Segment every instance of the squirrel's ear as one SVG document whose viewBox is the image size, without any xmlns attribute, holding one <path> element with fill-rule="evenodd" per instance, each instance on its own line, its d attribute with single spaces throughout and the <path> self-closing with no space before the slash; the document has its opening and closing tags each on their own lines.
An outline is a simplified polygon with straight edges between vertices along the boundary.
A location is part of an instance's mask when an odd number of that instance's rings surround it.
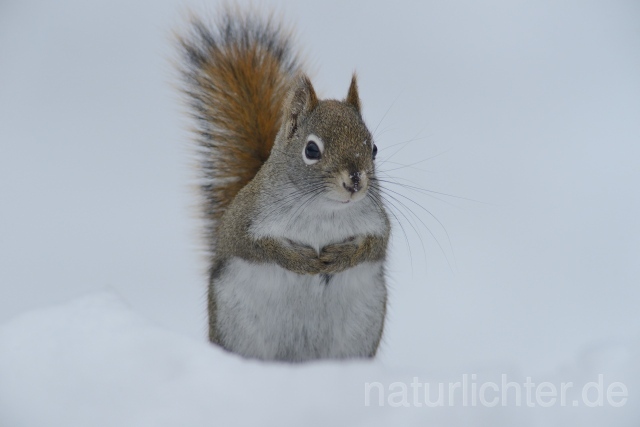
<svg viewBox="0 0 640 427">
<path fill-rule="evenodd" d="M 354 72 L 351 82 L 346 100 L 346 103 L 353 106 L 360 114 L 361 108 L 360 99 L 358 93 L 357 80 L 357 76 Z"/>
<path fill-rule="evenodd" d="M 302 75 L 297 81 L 290 91 L 285 104 L 284 116 L 286 133 L 288 139 L 292 137 L 296 130 L 301 120 L 315 109 L 318 104 L 318 100 L 315 92 L 310 80 L 306 75 Z"/>
</svg>

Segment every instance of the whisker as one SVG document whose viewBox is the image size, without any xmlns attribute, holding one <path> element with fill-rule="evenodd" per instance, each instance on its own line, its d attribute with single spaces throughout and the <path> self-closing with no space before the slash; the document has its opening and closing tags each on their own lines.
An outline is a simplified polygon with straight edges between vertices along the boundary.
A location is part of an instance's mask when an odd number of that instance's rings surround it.
<svg viewBox="0 0 640 427">
<path fill-rule="evenodd" d="M 404 227 L 402 223 L 393 210 L 389 209 L 389 210 L 384 209 L 385 204 L 381 198 L 382 196 L 378 193 L 375 197 L 372 193 L 368 193 L 368 197 L 370 197 L 374 202 L 378 206 L 384 211 L 389 213 L 392 215 L 396 222 L 400 227 L 402 231 L 409 254 L 410 265 L 413 270 L 412 254 L 411 247 L 409 241 L 408 236 Z M 394 205 L 393 208 L 397 210 Z M 386 203 L 387 205 L 390 203 Z"/>
<path fill-rule="evenodd" d="M 279 210 L 289 207 L 293 205 L 291 202 L 301 199 L 322 189 L 324 186 L 318 183 L 308 183 L 299 189 L 292 185 L 279 189 L 282 191 L 290 189 L 295 190 L 290 193 L 288 193 L 281 197 L 276 198 L 273 202 L 273 206 L 267 211 L 262 216 L 260 223 L 261 223 Z"/>
<path fill-rule="evenodd" d="M 453 257 L 454 265 L 458 265 L 455 259 L 455 254 L 449 234 L 444 225 L 434 214 L 414 200 L 398 192 L 386 188 L 381 191 L 390 192 L 409 201 L 424 211 L 438 223 L 444 232 L 447 239 L 450 250 Z M 453 272 L 453 270 L 445 251 L 439 241 L 434 234 L 419 216 L 408 206 L 399 199 L 386 193 L 387 196 L 392 198 L 406 209 L 426 228 L 429 233 L 435 240 L 448 263 Z"/>
<path fill-rule="evenodd" d="M 401 166 L 396 168 L 385 170 L 385 172 L 388 172 L 400 169 L 407 167 L 415 166 L 415 165 L 423 163 L 429 160 L 433 159 L 442 155 L 445 154 L 451 150 L 449 149 L 434 155 L 426 158 L 416 162 Z"/>
<path fill-rule="evenodd" d="M 426 250 L 424 246 L 424 242 L 420 236 L 420 232 L 414 223 L 416 220 L 428 231 L 431 236 L 436 242 L 444 256 L 451 269 L 451 266 L 448 259 L 446 254 L 439 241 L 435 235 L 419 216 L 409 207 L 397 198 L 389 194 L 385 194 L 384 197 L 388 198 L 394 201 L 399 204 L 402 208 L 408 211 L 412 216 L 407 216 L 402 210 L 397 207 L 392 203 L 388 201 L 390 205 L 394 207 L 407 221 L 413 229 L 419 238 L 420 243 L 422 247 L 423 253 L 426 260 Z"/>
<path fill-rule="evenodd" d="M 378 128 L 385 118 L 391 109 L 395 104 L 398 100 L 402 94 L 402 91 L 400 91 L 400 92 L 396 98 L 394 100 L 386 111 L 383 116 L 380 120 L 378 124 L 372 133 L 372 134 L 375 138 L 376 135 L 376 132 Z"/>
<path fill-rule="evenodd" d="M 415 136 L 409 140 L 403 143 L 400 148 L 395 151 L 395 152 L 385 159 L 381 161 L 380 166 L 384 165 L 386 161 L 387 161 L 392 158 L 406 147 L 409 143 L 414 141 L 417 140 L 418 135 L 424 131 L 424 128 L 417 132 Z"/>
<path fill-rule="evenodd" d="M 396 177 L 388 176 L 390 175 L 384 174 L 392 181 L 386 180 L 380 180 L 386 184 L 391 184 L 399 186 L 408 190 L 416 192 L 416 193 L 424 195 L 453 207 L 457 209 L 461 209 L 461 207 L 445 199 L 429 193 L 424 189 L 420 187 L 410 185 L 395 181 L 400 179 L 405 180 L 409 182 L 414 182 L 408 180 Z"/>
<path fill-rule="evenodd" d="M 424 136 L 420 137 L 415 137 L 408 140 L 406 140 L 389 145 L 385 146 L 386 147 L 379 148 L 379 151 L 383 151 L 396 146 L 409 143 L 427 138 L 427 136 Z"/>
<path fill-rule="evenodd" d="M 434 172 L 426 169 L 424 169 L 418 168 L 410 165 L 406 165 L 402 163 L 398 162 L 390 161 L 392 160 L 388 160 L 384 163 L 387 163 L 395 165 L 402 166 L 403 167 L 399 169 L 408 168 L 406 169 L 411 169 L 427 173 L 431 173 Z M 387 172 L 385 171 L 379 171 L 382 172 Z"/>
<path fill-rule="evenodd" d="M 422 193 L 426 195 L 431 195 L 428 193 L 436 194 L 462 200 L 488 205 L 492 205 L 490 203 L 468 198 L 460 196 L 456 196 L 451 194 L 430 190 L 415 186 L 413 186 L 392 181 L 384 180 L 379 180 L 385 183 L 399 185 L 416 191 Z"/>
</svg>

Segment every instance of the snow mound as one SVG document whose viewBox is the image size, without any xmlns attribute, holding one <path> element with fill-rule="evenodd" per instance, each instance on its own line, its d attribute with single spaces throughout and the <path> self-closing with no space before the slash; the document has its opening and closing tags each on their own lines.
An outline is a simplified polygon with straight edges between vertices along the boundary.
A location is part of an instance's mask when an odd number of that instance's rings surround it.
<svg viewBox="0 0 640 427">
<path fill-rule="evenodd" d="M 78 299 L 65 305 L 23 314 L 0 327 L 0 426 L 155 426 L 265 425 L 284 426 L 370 425 L 525 426 L 638 426 L 640 422 L 640 363 L 638 341 L 600 344 L 571 361 L 560 364 L 554 373 L 529 379 L 540 393 L 527 397 L 527 376 L 518 370 L 498 366 L 443 374 L 432 367 L 418 372 L 414 369 L 393 372 L 377 361 L 328 361 L 295 365 L 245 360 L 208 344 L 183 337 L 159 328 L 132 311 L 116 297 L 102 293 Z M 559 393 L 563 382 L 573 384 L 566 392 L 563 404 L 558 393 L 553 404 L 553 388 Z M 438 393 L 438 387 L 444 387 L 444 395 Z"/>
</svg>

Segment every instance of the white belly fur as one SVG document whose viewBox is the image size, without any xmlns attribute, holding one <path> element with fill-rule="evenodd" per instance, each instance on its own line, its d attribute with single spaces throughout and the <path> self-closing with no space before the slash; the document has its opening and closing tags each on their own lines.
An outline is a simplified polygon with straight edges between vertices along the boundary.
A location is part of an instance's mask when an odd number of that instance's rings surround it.
<svg viewBox="0 0 640 427">
<path fill-rule="evenodd" d="M 322 276 L 299 275 L 272 264 L 254 264 L 238 258 L 227 261 L 222 273 L 215 281 L 217 332 L 222 344 L 228 349 L 244 356 L 270 360 L 280 360 L 301 361 L 322 358 L 368 357 L 375 351 L 383 324 L 386 298 L 386 290 L 381 262 L 365 263 L 332 276 L 327 284 Z"/>
</svg>

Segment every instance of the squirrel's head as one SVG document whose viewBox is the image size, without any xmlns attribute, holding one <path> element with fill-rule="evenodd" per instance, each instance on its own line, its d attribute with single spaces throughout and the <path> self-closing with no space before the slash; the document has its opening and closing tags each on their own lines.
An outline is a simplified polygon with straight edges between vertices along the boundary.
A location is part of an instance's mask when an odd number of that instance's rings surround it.
<svg viewBox="0 0 640 427">
<path fill-rule="evenodd" d="M 287 172 L 289 179 L 301 193 L 318 194 L 339 205 L 359 201 L 365 197 L 375 176 L 374 161 L 377 151 L 371 135 L 362 118 L 356 78 L 354 73 L 347 96 L 344 101 L 330 100 L 318 100 L 310 80 L 305 76 L 300 77 L 285 100 L 281 127 L 274 148 L 286 156 Z"/>
</svg>

